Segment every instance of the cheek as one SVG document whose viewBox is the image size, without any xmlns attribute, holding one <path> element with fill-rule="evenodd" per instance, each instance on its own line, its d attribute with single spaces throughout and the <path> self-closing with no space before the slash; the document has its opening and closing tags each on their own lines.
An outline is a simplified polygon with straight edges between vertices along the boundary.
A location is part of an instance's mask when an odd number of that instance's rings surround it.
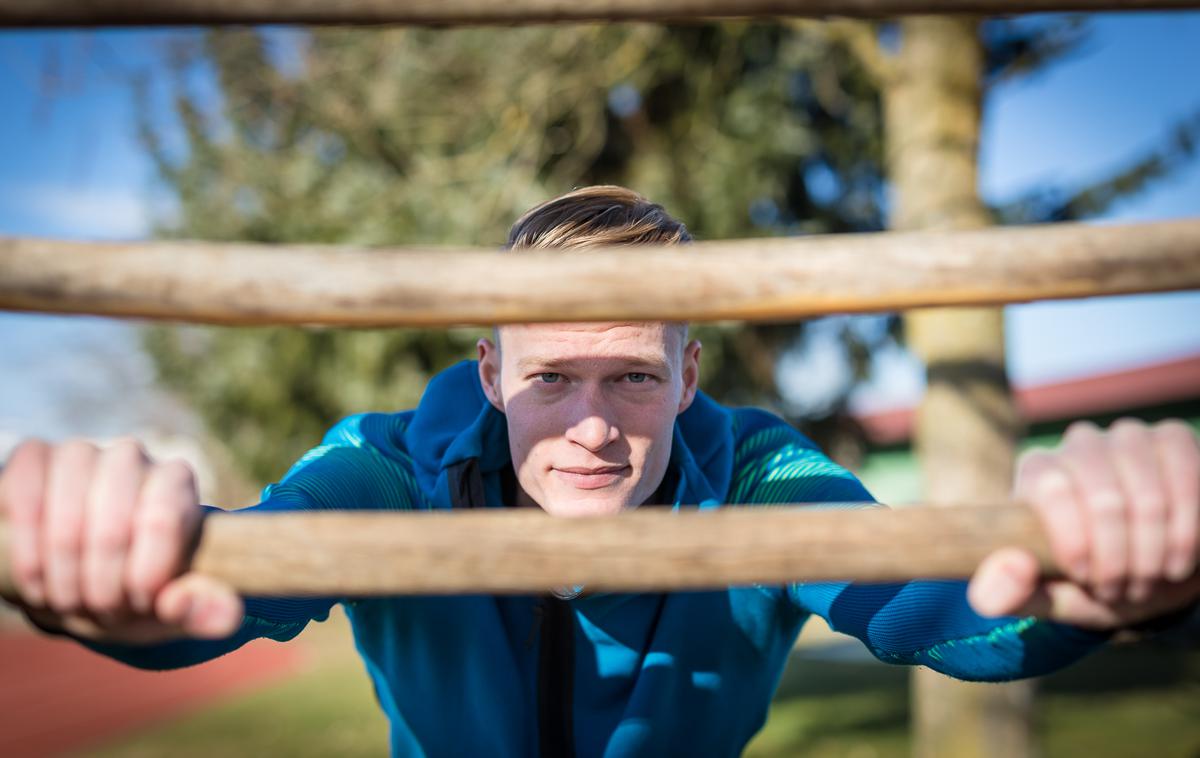
<svg viewBox="0 0 1200 758">
<path fill-rule="evenodd" d="M 548 444 L 557 436 L 561 436 L 561 430 L 555 432 L 552 422 L 548 421 L 544 413 L 538 413 L 536 409 L 524 407 L 521 403 L 513 403 L 507 406 L 506 416 L 510 449 L 514 467 L 519 470 L 526 463 L 533 462 L 544 456 Z"/>
<path fill-rule="evenodd" d="M 646 466 L 653 466 L 656 461 L 664 460 L 669 456 L 675 420 L 674 408 L 668 401 L 652 408 L 643 407 L 628 416 L 623 430 L 635 462 L 639 462 Z"/>
</svg>

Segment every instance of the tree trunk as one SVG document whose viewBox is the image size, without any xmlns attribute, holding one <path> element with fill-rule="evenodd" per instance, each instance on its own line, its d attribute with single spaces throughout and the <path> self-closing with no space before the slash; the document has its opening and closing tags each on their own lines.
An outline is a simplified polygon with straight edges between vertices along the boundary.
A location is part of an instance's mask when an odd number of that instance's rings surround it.
<svg viewBox="0 0 1200 758">
<path fill-rule="evenodd" d="M 884 91 L 889 169 L 895 193 L 891 220 L 894 229 L 965 229 L 989 225 L 990 217 L 978 196 L 977 171 L 983 56 L 977 19 L 912 16 L 900 22 L 901 46 L 894 60 L 894 79 Z M 928 387 L 918 412 L 914 444 L 921 463 L 927 501 L 936 503 L 1001 501 L 1010 495 L 1018 420 L 1005 373 L 1002 311 L 998 308 L 913 311 L 904 317 L 908 344 L 926 364 Z M 913 671 L 913 755 L 923 758 L 1021 757 L 1033 754 L 1031 712 L 1033 693 L 1032 683 L 984 685 L 959 682 L 923 669 Z"/>
</svg>

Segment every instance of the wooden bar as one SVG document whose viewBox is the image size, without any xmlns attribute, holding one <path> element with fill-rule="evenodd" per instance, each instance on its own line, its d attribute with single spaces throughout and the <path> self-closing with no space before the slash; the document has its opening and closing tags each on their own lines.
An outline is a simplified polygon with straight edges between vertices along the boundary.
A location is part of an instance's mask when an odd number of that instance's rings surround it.
<svg viewBox="0 0 1200 758">
<path fill-rule="evenodd" d="M 1053 570 L 1045 537 L 1032 511 L 1020 506 L 965 508 L 819 508 L 800 506 L 730 507 L 704 511 L 645 508 L 615 517 L 555 518 L 539 510 L 479 510 L 417 513 L 339 512 L 292 514 L 225 514 L 209 517 L 193 568 L 223 580 L 244 594 L 272 596 L 359 596 L 400 594 L 487 593 L 532 593 L 580 584 L 594 591 L 656 591 L 830 580 L 897 581 L 920 577 L 947 578 L 968 577 L 985 555 L 1004 545 L 1024 546 L 1035 553 L 1049 574 Z M 6 537 L 0 531 L 0 590 L 11 589 Z"/>
<path fill-rule="evenodd" d="M 438 326 L 524 322 L 634 320 L 723 320 L 778 321 L 835 313 L 893 311 L 920 307 L 982 305 L 1200 288 L 1200 219 L 1117 226 L 1066 224 L 950 232 L 909 232 L 704 242 L 683 246 L 505 253 L 474 249 L 357 249 L 348 247 L 164 241 L 113 244 L 0 237 L 0 309 L 87 314 L 239 325 L 294 324 L 341 326 Z"/>
<path fill-rule="evenodd" d="M 953 14 L 998 15 L 1045 12 L 1122 11 L 1197 8 L 1197 0 L 507 0 L 338 0 L 150 0 L 89 0 L 85 2 L 62 0 L 0 0 L 0 27 L 275 24 L 417 24 L 424 25 L 521 24 L 550 22 L 683 20 L 700 18 L 808 16 L 882 17 L 907 14 Z"/>
</svg>

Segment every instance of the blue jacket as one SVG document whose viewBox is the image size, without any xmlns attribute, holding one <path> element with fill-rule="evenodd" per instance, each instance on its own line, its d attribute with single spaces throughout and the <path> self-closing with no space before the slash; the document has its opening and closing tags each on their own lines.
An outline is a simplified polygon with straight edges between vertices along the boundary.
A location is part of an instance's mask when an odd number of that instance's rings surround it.
<svg viewBox="0 0 1200 758">
<path fill-rule="evenodd" d="M 352 622 L 356 643 L 391 725 L 391 748 L 395 755 L 582 756 L 737 755 L 764 723 L 770 701 L 798 633 L 811 614 L 821 615 L 834 629 L 856 636 L 883 662 L 925 665 L 964 680 L 1003 680 L 1040 674 L 1074 661 L 1102 641 L 1103 636 L 1031 619 L 985 619 L 970 611 L 962 582 L 920 581 L 887 585 L 826 583 L 669 594 L 585 594 L 571 601 L 527 596 L 406 597 L 314 600 L 249 599 L 243 628 L 230 639 L 212 642 L 184 641 L 152 647 L 99 647 L 107 654 L 141 667 L 168 668 L 207 660 L 255 638 L 291 639 L 312 619 L 324 619 L 333 602 L 342 601 Z M 502 509 L 502 472 L 511 465 L 505 418 L 485 400 L 473 362 L 463 362 L 434 377 L 416 411 L 352 416 L 339 423 L 278 482 L 266 488 L 259 510 L 376 509 L 451 509 L 475 503 Z M 864 502 L 872 499 L 860 483 L 777 417 L 756 409 L 726 409 L 701 393 L 676 422 L 669 469 L 676 503 L 716 507 L 718 503 Z"/>
</svg>

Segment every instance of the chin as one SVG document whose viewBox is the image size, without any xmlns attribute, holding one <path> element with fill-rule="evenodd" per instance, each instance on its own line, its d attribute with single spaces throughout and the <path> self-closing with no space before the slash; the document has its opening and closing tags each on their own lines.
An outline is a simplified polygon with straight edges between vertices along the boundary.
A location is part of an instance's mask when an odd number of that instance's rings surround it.
<svg viewBox="0 0 1200 758">
<path fill-rule="evenodd" d="M 573 497 L 569 495 L 554 497 L 549 503 L 540 504 L 543 509 L 552 516 L 561 517 L 588 517 L 614 515 L 634 507 L 623 498 L 612 498 L 596 499 Z"/>
</svg>

